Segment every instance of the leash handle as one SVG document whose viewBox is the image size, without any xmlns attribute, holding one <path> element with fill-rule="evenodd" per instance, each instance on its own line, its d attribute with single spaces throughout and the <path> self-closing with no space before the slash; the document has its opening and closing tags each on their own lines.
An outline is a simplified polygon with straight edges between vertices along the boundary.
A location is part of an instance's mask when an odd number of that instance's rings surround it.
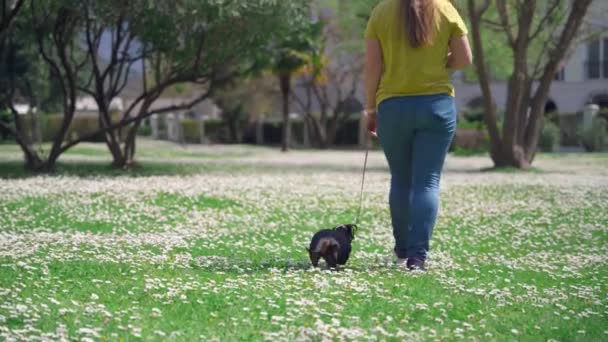
<svg viewBox="0 0 608 342">
<path fill-rule="evenodd" d="M 358 225 L 362 208 L 363 200 L 364 189 L 366 170 L 368 161 L 369 149 L 369 139 L 366 139 L 365 145 L 366 144 L 365 158 L 361 183 L 360 196 L 359 205 L 355 222 L 355 225 Z"/>
</svg>

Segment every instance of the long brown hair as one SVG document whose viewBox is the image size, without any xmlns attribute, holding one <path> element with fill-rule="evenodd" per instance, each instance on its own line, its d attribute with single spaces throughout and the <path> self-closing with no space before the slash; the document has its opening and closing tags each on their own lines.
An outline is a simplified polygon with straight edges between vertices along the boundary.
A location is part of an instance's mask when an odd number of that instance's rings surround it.
<svg viewBox="0 0 608 342">
<path fill-rule="evenodd" d="M 417 48 L 424 46 L 429 45 L 435 37 L 437 29 L 437 14 L 435 0 L 401 0 L 401 19 L 405 24 L 406 34 L 412 47 Z"/>
</svg>

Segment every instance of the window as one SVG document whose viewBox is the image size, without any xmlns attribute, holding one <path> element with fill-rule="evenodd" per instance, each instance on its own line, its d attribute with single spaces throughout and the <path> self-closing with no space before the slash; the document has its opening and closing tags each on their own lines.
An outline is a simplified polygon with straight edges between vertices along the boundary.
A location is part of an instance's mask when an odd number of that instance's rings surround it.
<svg viewBox="0 0 608 342">
<path fill-rule="evenodd" d="M 588 46 L 586 67 L 587 75 L 587 79 L 596 79 L 600 78 L 601 73 L 600 72 L 601 67 L 600 60 L 600 40 L 599 39 L 590 42 Z"/>
<path fill-rule="evenodd" d="M 603 78 L 608 78 L 608 38 L 604 38 L 603 43 L 603 63 L 602 61 L 603 67 Z"/>
<path fill-rule="evenodd" d="M 565 68 L 561 68 L 557 73 L 555 77 L 555 80 L 558 81 L 564 81 L 565 79 Z"/>
</svg>

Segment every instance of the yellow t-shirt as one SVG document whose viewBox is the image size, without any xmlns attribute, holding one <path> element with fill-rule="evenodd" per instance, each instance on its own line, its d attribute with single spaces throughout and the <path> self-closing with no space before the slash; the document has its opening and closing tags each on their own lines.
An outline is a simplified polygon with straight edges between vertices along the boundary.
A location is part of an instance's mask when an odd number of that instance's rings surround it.
<svg viewBox="0 0 608 342">
<path fill-rule="evenodd" d="M 449 42 L 453 36 L 467 35 L 468 31 L 461 17 L 449 0 L 435 0 L 437 9 L 437 29 L 435 38 L 431 45 L 418 48 L 412 48 L 406 34 L 406 27 L 399 13 L 401 0 L 384 0 L 372 12 L 365 35 L 366 39 L 377 39 L 380 43 L 383 55 L 384 69 L 376 100 L 378 104 L 391 97 L 419 95 L 426 95 L 446 93 L 454 97 L 454 88 L 450 81 L 450 73 L 446 66 Z"/>
</svg>

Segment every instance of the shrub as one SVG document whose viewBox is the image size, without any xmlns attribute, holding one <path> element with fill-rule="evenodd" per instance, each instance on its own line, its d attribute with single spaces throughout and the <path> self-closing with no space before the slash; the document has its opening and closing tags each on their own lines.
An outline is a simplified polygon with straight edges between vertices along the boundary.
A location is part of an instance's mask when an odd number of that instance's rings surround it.
<svg viewBox="0 0 608 342">
<path fill-rule="evenodd" d="M 457 124 L 457 129 L 473 129 L 480 130 L 484 129 L 485 125 L 484 127 L 483 121 L 477 121 L 459 120 Z"/>
<path fill-rule="evenodd" d="M 208 140 L 213 143 L 220 143 L 225 142 L 229 139 L 226 138 L 226 130 L 224 122 L 220 120 L 212 119 L 214 120 L 205 120 L 205 135 Z"/>
<path fill-rule="evenodd" d="M 152 135 L 152 129 L 150 125 L 145 124 L 145 125 L 140 126 L 138 130 L 137 135 L 141 136 L 148 137 Z"/>
<path fill-rule="evenodd" d="M 337 130 L 336 134 L 335 145 L 357 145 L 359 137 L 359 118 L 355 119 L 350 119 L 347 121 Z"/>
<path fill-rule="evenodd" d="M 227 132 L 225 123 L 222 121 L 213 119 L 204 121 L 204 133 L 207 140 L 213 143 L 223 143 L 228 142 Z M 181 125 L 184 141 L 188 143 L 201 143 L 200 121 L 193 119 L 186 119 L 181 120 Z"/>
<path fill-rule="evenodd" d="M 588 152 L 592 152 L 603 151 L 608 150 L 608 121 L 600 117 L 596 117 L 593 121 L 591 127 L 588 129 L 579 129 L 579 135 L 580 139 L 584 147 Z"/>
<path fill-rule="evenodd" d="M 99 117 L 96 115 L 76 115 L 73 119 L 66 133 L 65 139 L 69 141 L 78 139 L 96 132 L 99 128 Z M 98 142 L 103 142 L 103 135 L 99 134 L 90 139 L 87 139 L 87 141 Z"/>
<path fill-rule="evenodd" d="M 560 128 L 556 124 L 551 121 L 545 121 L 540 133 L 538 145 L 539 149 L 543 152 L 553 152 L 559 144 L 560 136 Z"/>
<path fill-rule="evenodd" d="M 60 129 L 63 119 L 63 115 L 59 114 L 52 114 L 46 115 L 41 116 L 41 134 L 43 142 L 47 142 L 52 141 L 57 133 Z"/>
<path fill-rule="evenodd" d="M 476 122 L 483 123 L 483 117 L 484 109 L 481 107 L 475 108 L 470 108 L 464 111 L 463 112 L 463 116 L 466 122 Z"/>
<path fill-rule="evenodd" d="M 0 110 L 0 122 L 3 122 L 2 123 L 10 126 L 12 121 L 12 114 L 7 110 Z M 0 126 L 0 141 L 10 139 L 14 138 L 10 135 L 9 131 Z"/>
<path fill-rule="evenodd" d="M 457 128 L 453 142 L 452 141 L 451 151 L 458 155 L 469 155 L 489 152 L 489 140 L 486 131 L 482 129 L 472 128 Z"/>
<path fill-rule="evenodd" d="M 66 133 L 65 140 L 70 141 L 96 132 L 99 128 L 99 116 L 95 114 L 76 113 Z M 42 141 L 49 142 L 54 140 L 61 127 L 64 118 L 63 114 L 40 114 L 39 117 Z M 31 137 L 31 130 L 32 124 L 30 116 L 26 115 L 21 118 L 21 122 L 26 136 Z M 98 134 L 85 141 L 98 142 L 103 142 L 104 138 L 103 134 Z M 119 139 L 124 140 L 128 132 L 128 126 L 122 128 L 120 131 Z M 121 118 L 120 113 L 112 113 L 112 122 L 118 122 Z"/>
<path fill-rule="evenodd" d="M 185 119 L 181 122 L 184 141 L 190 143 L 201 143 L 201 138 L 199 122 L 197 120 L 189 119 Z"/>
<path fill-rule="evenodd" d="M 582 114 L 578 113 L 561 113 L 559 116 L 560 140 L 560 144 L 564 146 L 580 146 L 580 141 L 578 129 L 580 121 L 582 120 Z"/>
<path fill-rule="evenodd" d="M 282 135 L 282 121 L 264 121 L 263 126 L 263 131 L 264 143 L 273 145 L 274 144 L 280 144 Z"/>
</svg>

